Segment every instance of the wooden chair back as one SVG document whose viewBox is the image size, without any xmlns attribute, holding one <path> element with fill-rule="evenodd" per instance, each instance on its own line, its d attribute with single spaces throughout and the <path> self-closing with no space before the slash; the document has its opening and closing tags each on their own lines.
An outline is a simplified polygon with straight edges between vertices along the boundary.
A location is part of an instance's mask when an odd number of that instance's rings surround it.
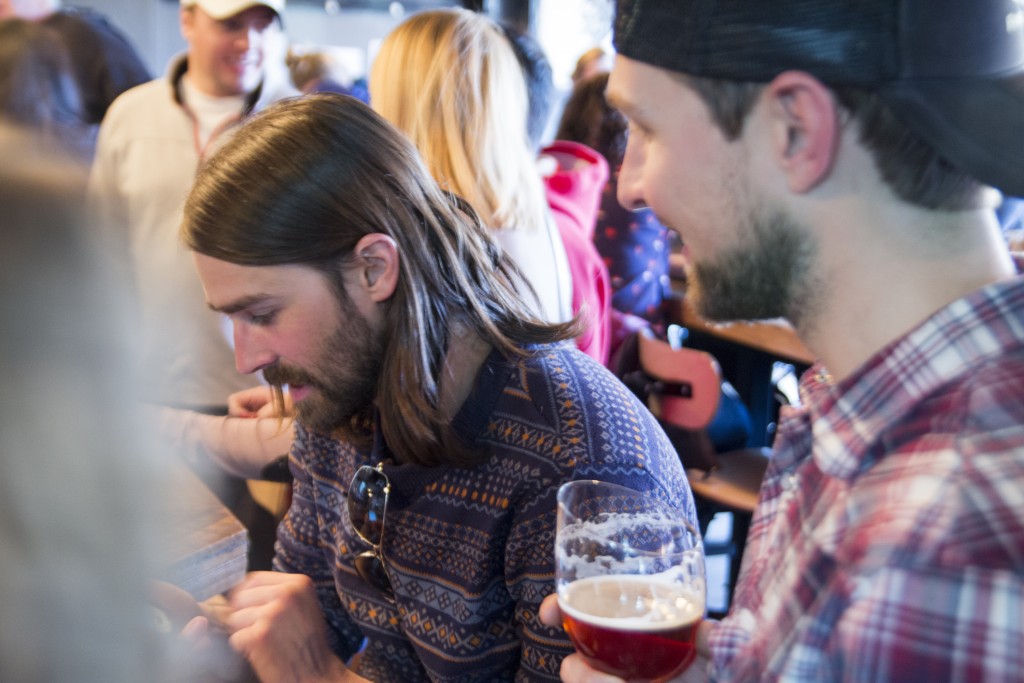
<svg viewBox="0 0 1024 683">
<path fill-rule="evenodd" d="M 720 368 L 716 360 L 708 353 L 688 348 L 673 348 L 668 342 L 657 338 L 648 329 L 639 333 L 638 344 L 639 363 L 643 372 L 655 382 L 650 391 L 651 411 L 663 421 L 690 430 L 704 429 L 715 415 L 721 398 Z"/>
</svg>

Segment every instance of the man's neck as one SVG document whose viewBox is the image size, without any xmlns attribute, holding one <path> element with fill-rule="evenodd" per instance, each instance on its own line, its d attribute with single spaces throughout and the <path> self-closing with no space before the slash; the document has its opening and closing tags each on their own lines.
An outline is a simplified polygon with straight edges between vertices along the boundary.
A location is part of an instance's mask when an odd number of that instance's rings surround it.
<svg viewBox="0 0 1024 683">
<path fill-rule="evenodd" d="M 197 141 L 200 147 L 205 149 L 208 143 L 241 117 L 245 108 L 245 99 L 241 96 L 216 97 L 207 95 L 197 89 L 189 79 L 187 73 L 182 81 L 181 95 L 188 110 L 192 113 L 196 125 Z"/>
<path fill-rule="evenodd" d="M 213 88 L 207 86 L 202 78 L 197 78 L 190 71 L 186 70 L 182 76 L 181 81 L 183 93 L 187 103 L 189 98 L 196 99 L 201 99 L 205 101 L 244 101 L 247 96 L 246 94 L 239 94 L 225 95 L 216 93 Z"/>
<path fill-rule="evenodd" d="M 950 213 L 932 212 L 900 207 L 862 212 L 834 213 L 844 217 L 821 233 L 821 273 L 828 273 L 807 317 L 796 324 L 803 342 L 819 357 L 836 380 L 847 377 L 884 347 L 911 330 L 941 308 L 990 283 L 1012 276 L 1015 272 L 993 216 L 986 210 Z M 865 225 L 875 226 L 874 230 L 864 230 Z"/>
</svg>

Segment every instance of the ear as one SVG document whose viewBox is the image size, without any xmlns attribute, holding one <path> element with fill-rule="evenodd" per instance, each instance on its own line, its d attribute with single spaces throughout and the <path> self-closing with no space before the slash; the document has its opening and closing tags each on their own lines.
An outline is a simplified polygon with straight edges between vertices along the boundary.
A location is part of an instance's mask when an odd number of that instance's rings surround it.
<svg viewBox="0 0 1024 683">
<path fill-rule="evenodd" d="M 779 75 L 767 86 L 766 94 L 769 99 L 772 118 L 774 152 L 778 163 L 787 175 L 789 188 L 794 192 L 803 193 L 810 191 L 828 176 L 834 164 L 841 134 L 838 108 L 830 90 L 812 76 L 804 72 L 790 71 Z"/>
<path fill-rule="evenodd" d="M 182 7 L 179 11 L 179 18 L 180 30 L 182 37 L 189 41 L 191 36 L 195 13 L 194 7 L 190 6 L 191 7 Z"/>
<path fill-rule="evenodd" d="M 379 303 L 391 298 L 396 288 L 399 275 L 399 255 L 396 243 L 391 237 L 378 233 L 371 233 L 361 238 L 354 249 L 359 284 L 374 303 Z"/>
</svg>

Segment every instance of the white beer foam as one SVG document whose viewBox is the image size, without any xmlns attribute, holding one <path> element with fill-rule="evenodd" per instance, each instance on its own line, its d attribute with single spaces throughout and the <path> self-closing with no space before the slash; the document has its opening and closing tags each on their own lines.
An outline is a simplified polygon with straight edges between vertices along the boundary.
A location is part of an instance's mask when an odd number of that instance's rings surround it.
<svg viewBox="0 0 1024 683">
<path fill-rule="evenodd" d="M 606 515 L 601 521 L 590 520 L 567 525 L 559 528 L 556 544 L 556 561 L 563 574 L 572 574 L 575 579 L 612 574 L 626 575 L 637 573 L 637 567 L 642 563 L 656 564 L 658 554 L 638 551 L 622 559 L 609 554 L 599 555 L 586 554 L 580 555 L 566 553 L 566 548 L 591 544 L 595 547 L 617 548 L 619 556 L 629 547 L 625 544 L 615 544 L 607 539 L 622 537 L 623 530 L 645 526 L 663 529 L 668 528 L 683 528 L 680 523 L 657 513 L 639 515 L 634 513 L 619 513 Z M 699 540 L 694 536 L 695 547 L 668 555 L 678 555 L 677 562 L 703 562 L 702 547 Z"/>
</svg>

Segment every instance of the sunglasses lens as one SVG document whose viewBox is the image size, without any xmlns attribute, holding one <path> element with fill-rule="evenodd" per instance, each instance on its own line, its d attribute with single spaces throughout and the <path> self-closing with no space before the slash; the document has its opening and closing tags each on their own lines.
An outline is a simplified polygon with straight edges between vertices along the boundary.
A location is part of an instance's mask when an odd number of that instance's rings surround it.
<svg viewBox="0 0 1024 683">
<path fill-rule="evenodd" d="M 385 475 L 372 467 L 364 466 L 359 468 L 352 482 L 347 500 L 349 515 L 354 528 L 362 539 L 372 545 L 379 545 L 382 537 L 384 517 L 387 500 L 388 481 Z"/>
<path fill-rule="evenodd" d="M 357 471 L 351 483 L 347 501 L 350 520 L 358 536 L 365 542 L 373 546 L 373 550 L 363 552 L 355 557 L 355 568 L 361 579 L 388 597 L 393 598 L 394 594 L 380 554 L 385 514 L 389 492 L 389 482 L 385 474 L 379 469 L 363 465 Z"/>
<path fill-rule="evenodd" d="M 358 574 L 362 580 L 372 587 L 382 592 L 387 596 L 392 597 L 393 593 L 389 578 L 384 568 L 383 562 L 371 551 L 367 551 L 356 556 L 355 561 L 355 567 Z"/>
</svg>

